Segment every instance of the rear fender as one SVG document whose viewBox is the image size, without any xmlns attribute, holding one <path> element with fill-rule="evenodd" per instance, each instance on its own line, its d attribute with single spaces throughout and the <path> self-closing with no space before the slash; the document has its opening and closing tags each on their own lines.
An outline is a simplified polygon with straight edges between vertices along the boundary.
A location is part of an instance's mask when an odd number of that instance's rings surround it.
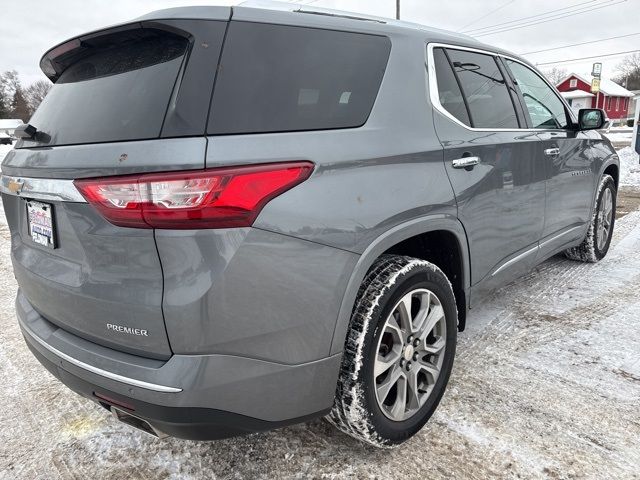
<svg viewBox="0 0 640 480">
<path fill-rule="evenodd" d="M 395 245 L 409 238 L 432 231 L 441 230 L 447 231 L 455 235 L 459 243 L 461 254 L 463 282 L 468 308 L 470 271 L 469 270 L 469 252 L 466 234 L 462 225 L 456 217 L 444 214 L 436 214 L 412 220 L 399 225 L 389 230 L 372 242 L 365 250 L 359 259 L 353 271 L 342 300 L 332 341 L 330 355 L 342 352 L 353 308 L 359 288 L 366 274 L 378 257 Z"/>
</svg>

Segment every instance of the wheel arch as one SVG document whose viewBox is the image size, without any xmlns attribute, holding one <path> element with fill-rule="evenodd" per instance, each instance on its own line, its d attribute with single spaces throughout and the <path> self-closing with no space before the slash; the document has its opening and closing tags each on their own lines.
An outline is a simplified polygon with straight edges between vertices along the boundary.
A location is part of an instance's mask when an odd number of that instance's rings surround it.
<svg viewBox="0 0 640 480">
<path fill-rule="evenodd" d="M 614 180 L 614 184 L 615 182 L 616 189 L 618 189 L 619 181 L 619 165 L 613 162 L 606 165 L 606 166 L 603 171 L 602 175 L 610 175 Z"/>
<path fill-rule="evenodd" d="M 386 253 L 400 253 L 407 252 L 408 245 L 415 239 L 428 235 L 439 235 L 456 241 L 454 246 L 459 263 L 455 278 L 448 276 L 456 294 L 458 309 L 459 330 L 464 329 L 468 304 L 470 275 L 469 266 L 469 253 L 466 233 L 461 223 L 455 216 L 440 214 L 412 220 L 392 228 L 371 242 L 362 254 L 355 267 L 348 282 L 341 304 L 332 340 L 330 354 L 342 352 L 352 312 L 360 285 L 369 269 L 380 256 Z M 413 256 L 430 261 L 434 260 L 424 256 L 413 254 Z M 447 273 L 447 267 L 441 269 Z"/>
</svg>

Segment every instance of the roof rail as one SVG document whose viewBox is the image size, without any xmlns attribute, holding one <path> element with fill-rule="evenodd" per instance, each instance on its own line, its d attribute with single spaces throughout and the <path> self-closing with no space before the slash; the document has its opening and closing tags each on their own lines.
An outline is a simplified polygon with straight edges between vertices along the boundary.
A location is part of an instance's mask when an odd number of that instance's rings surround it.
<svg viewBox="0 0 640 480">
<path fill-rule="evenodd" d="M 373 22 L 394 26 L 420 30 L 439 31 L 451 34 L 451 32 L 421 24 L 388 18 L 338 10 L 318 7 L 309 4 L 268 0 L 247 0 L 237 5 L 241 7 L 258 8 L 270 10 L 275 10 L 306 14 L 321 15 L 332 17 Z M 470 39 L 473 38 L 464 34 L 454 33 L 462 37 Z"/>
</svg>

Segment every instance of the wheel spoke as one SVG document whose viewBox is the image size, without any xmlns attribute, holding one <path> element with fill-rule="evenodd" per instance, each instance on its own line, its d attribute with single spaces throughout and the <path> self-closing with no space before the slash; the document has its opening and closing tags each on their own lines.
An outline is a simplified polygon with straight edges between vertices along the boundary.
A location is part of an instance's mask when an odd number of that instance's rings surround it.
<svg viewBox="0 0 640 480">
<path fill-rule="evenodd" d="M 404 417 L 406 407 L 407 399 L 407 380 L 403 375 L 397 382 L 396 398 L 394 403 L 390 410 L 390 413 L 392 417 L 398 420 L 402 420 Z"/>
<path fill-rule="evenodd" d="M 405 334 L 400 327 L 397 322 L 393 315 L 390 315 L 386 323 L 385 328 L 385 332 L 388 332 L 395 336 L 401 343 L 405 336 Z"/>
<path fill-rule="evenodd" d="M 435 383 L 439 375 L 440 371 L 440 369 L 436 366 L 429 362 L 425 362 L 421 361 L 419 364 L 421 370 L 427 373 L 427 374 L 430 378 L 431 382 L 429 383 Z"/>
<path fill-rule="evenodd" d="M 429 313 L 429 309 L 431 304 L 431 293 L 427 291 L 420 294 L 420 307 L 418 312 L 415 317 L 412 321 L 412 331 L 416 333 L 421 331 L 423 327 Z"/>
<path fill-rule="evenodd" d="M 409 372 L 408 377 L 408 390 L 409 388 L 408 397 L 408 405 L 407 405 L 409 409 L 416 409 L 420 408 L 420 397 L 418 383 L 418 375 L 419 369 L 416 368 Z"/>
<path fill-rule="evenodd" d="M 402 375 L 402 369 L 397 365 L 395 365 L 388 374 L 384 381 L 379 385 L 378 385 L 376 389 L 379 402 L 382 403 L 385 401 L 390 391 L 394 385 L 398 382 L 400 378 L 404 378 Z"/>
<path fill-rule="evenodd" d="M 401 356 L 401 347 L 394 345 L 394 347 L 386 356 L 382 356 L 379 352 L 377 355 L 374 367 L 374 377 L 377 378 L 398 362 Z"/>
<path fill-rule="evenodd" d="M 430 334 L 438 322 L 444 318 L 444 311 L 441 305 L 434 305 L 430 312 L 422 329 L 420 335 L 424 337 Z"/>
<path fill-rule="evenodd" d="M 407 335 L 411 331 L 412 327 L 411 310 L 411 305 L 412 293 L 410 292 L 403 297 L 398 305 L 397 311 L 399 311 L 402 324 Z"/>
<path fill-rule="evenodd" d="M 424 351 L 431 354 L 437 354 L 441 352 L 445 348 L 446 344 L 446 339 L 442 336 L 437 338 L 435 342 L 431 344 L 426 343 L 427 339 L 425 337 L 423 348 Z"/>
</svg>

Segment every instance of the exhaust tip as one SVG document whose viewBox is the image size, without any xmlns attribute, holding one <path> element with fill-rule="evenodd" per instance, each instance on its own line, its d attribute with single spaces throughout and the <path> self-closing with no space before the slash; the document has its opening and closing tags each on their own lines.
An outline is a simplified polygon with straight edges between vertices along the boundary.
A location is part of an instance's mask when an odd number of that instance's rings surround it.
<svg viewBox="0 0 640 480">
<path fill-rule="evenodd" d="M 124 423 L 145 433 L 160 439 L 166 438 L 168 435 L 160 431 L 154 427 L 146 420 L 131 414 L 111 405 L 110 410 L 115 418 L 120 422 Z"/>
</svg>

